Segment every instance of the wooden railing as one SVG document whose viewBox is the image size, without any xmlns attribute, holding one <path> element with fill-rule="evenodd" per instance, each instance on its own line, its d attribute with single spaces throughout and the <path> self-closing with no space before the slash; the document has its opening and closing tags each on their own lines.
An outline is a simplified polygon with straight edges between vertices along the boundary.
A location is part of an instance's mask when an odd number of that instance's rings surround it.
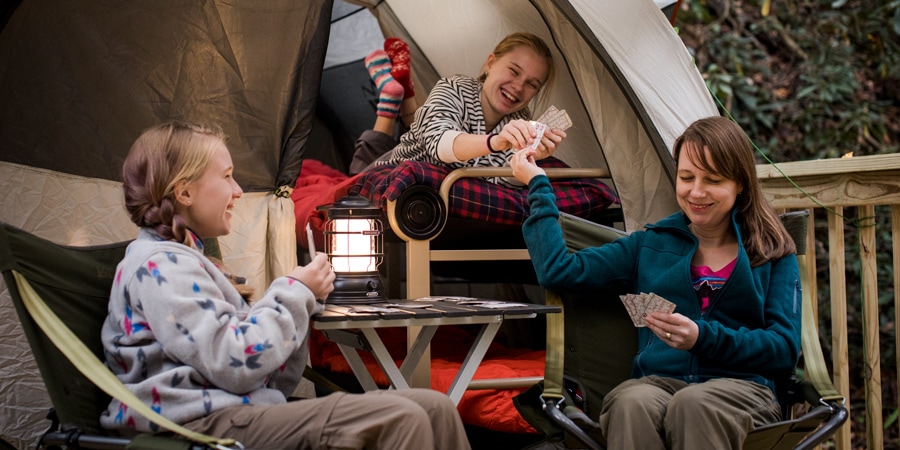
<svg viewBox="0 0 900 450">
<path fill-rule="evenodd" d="M 828 269 L 817 270 L 813 263 L 809 268 L 822 280 L 828 280 L 830 288 L 831 322 L 833 373 L 834 386 L 845 396 L 848 405 L 861 399 L 850 397 L 850 381 L 847 310 L 848 304 L 860 305 L 864 366 L 866 448 L 884 449 L 881 355 L 876 248 L 876 213 L 889 216 L 892 250 L 893 280 L 881 280 L 895 287 L 900 285 L 900 246 L 895 244 L 900 241 L 900 153 L 837 159 L 786 163 L 758 166 L 758 173 L 766 195 L 778 210 L 811 209 L 810 221 L 827 217 L 827 237 L 821 228 L 810 234 L 810 248 L 817 251 L 819 260 L 824 260 L 821 252 L 827 252 Z M 847 292 L 845 255 L 856 251 L 860 263 L 859 292 Z M 835 449 L 851 450 L 850 420 L 834 438 Z M 900 323 L 900 293 L 894 288 L 895 325 Z M 856 228 L 853 238 L 844 236 L 848 223 Z M 896 349 L 900 349 L 900 335 L 894 327 Z M 898 405 L 889 405 L 890 410 L 898 409 Z M 900 380 L 892 379 L 887 383 L 896 383 Z"/>
</svg>

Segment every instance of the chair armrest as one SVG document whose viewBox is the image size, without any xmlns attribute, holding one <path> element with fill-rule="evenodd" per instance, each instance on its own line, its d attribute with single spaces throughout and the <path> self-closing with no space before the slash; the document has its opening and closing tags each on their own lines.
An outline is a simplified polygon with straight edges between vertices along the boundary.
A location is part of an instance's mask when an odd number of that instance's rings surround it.
<svg viewBox="0 0 900 450">
<path fill-rule="evenodd" d="M 611 242 L 621 237 L 628 235 L 627 232 L 611 227 L 593 222 L 567 213 L 561 212 L 558 220 L 568 249 L 573 252 L 592 246 L 596 246 Z"/>
<path fill-rule="evenodd" d="M 442 182 L 439 191 L 440 196 L 444 203 L 449 209 L 449 193 L 452 186 L 455 182 L 462 178 L 481 177 L 512 177 L 512 167 L 466 167 L 453 170 L 448 174 Z M 548 168 L 544 170 L 549 178 L 610 178 L 609 170 L 603 169 L 563 168 Z"/>
<path fill-rule="evenodd" d="M 450 209 L 450 192 L 454 184 L 463 178 L 486 177 L 505 177 L 512 176 L 512 169 L 508 167 L 467 167 L 453 170 L 444 177 L 436 193 L 432 188 L 421 185 L 410 186 L 395 200 L 386 201 L 386 215 L 391 228 L 402 240 L 428 240 L 440 234 L 446 222 Z M 555 179 L 576 178 L 609 178 L 609 172 L 604 169 L 590 169 L 552 167 L 544 169 L 549 177 Z"/>
</svg>

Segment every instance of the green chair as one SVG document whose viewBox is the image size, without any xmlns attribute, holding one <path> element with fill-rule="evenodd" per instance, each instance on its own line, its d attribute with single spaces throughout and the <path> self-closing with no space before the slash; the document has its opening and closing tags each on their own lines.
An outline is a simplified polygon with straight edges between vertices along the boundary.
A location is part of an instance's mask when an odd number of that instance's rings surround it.
<svg viewBox="0 0 900 450">
<path fill-rule="evenodd" d="M 548 315 L 547 358 L 544 381 L 516 399 L 516 404 L 523 416 L 537 429 L 548 435 L 548 440 L 568 448 L 604 449 L 598 424 L 591 419 L 599 416 L 603 397 L 616 385 L 630 376 L 632 359 L 636 353 L 636 332 L 624 308 L 617 299 L 619 290 L 613 287 L 606 293 L 547 293 L 547 303 L 563 306 L 563 314 Z M 810 449 L 831 437 L 848 418 L 843 396 L 838 393 L 830 380 L 818 337 L 818 331 L 812 312 L 813 299 L 810 293 L 807 266 L 806 242 L 808 210 L 782 214 L 782 220 L 797 244 L 803 294 L 802 350 L 803 362 L 802 378 L 792 378 L 779 383 L 778 393 L 785 420 L 756 429 L 748 435 L 743 445 L 743 449 Z M 559 219 L 570 251 L 606 243 L 624 235 L 621 231 L 564 214 Z M 806 414 L 793 418 L 794 405 L 807 404 Z"/>
<path fill-rule="evenodd" d="M 212 438 L 183 430 L 189 438 L 148 435 L 126 438 L 114 435 L 101 428 L 98 418 L 110 402 L 109 390 L 121 399 L 115 389 L 124 387 L 102 363 L 103 349 L 100 340 L 101 327 L 106 316 L 109 294 L 116 266 L 123 257 L 128 242 L 88 247 L 63 246 L 37 237 L 5 223 L 0 223 L 0 269 L 48 392 L 53 407 L 48 417 L 52 422 L 50 430 L 42 436 L 40 446 L 54 448 L 116 449 L 121 448 L 158 448 L 185 449 L 235 445 L 233 440 Z M 170 428 L 154 419 L 165 429 L 181 434 L 181 430 Z M 133 408 L 138 405 L 125 401 Z"/>
</svg>

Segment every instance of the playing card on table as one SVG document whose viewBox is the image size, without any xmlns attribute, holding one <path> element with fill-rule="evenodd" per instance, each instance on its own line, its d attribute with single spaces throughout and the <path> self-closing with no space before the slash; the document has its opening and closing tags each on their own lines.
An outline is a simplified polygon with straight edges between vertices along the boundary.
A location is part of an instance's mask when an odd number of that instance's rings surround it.
<svg viewBox="0 0 900 450">
<path fill-rule="evenodd" d="M 556 107 L 551 105 L 544 114 L 539 117 L 536 121 L 545 124 L 548 128 L 553 129 L 565 130 L 572 126 L 572 122 L 566 111 L 563 109 L 561 110 Z"/>
</svg>

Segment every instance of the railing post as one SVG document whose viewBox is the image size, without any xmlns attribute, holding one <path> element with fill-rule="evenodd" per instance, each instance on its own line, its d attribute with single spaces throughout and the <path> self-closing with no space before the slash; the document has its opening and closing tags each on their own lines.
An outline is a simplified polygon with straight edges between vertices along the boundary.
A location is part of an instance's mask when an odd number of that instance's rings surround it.
<svg viewBox="0 0 900 450">
<path fill-rule="evenodd" d="M 894 324 L 900 324 L 900 288 L 900 257 L 900 227 L 900 206 L 894 204 L 891 208 L 892 249 L 893 247 L 893 276 L 894 296 L 894 309 L 895 313 Z M 896 360 L 897 386 L 900 386 L 900 356 Z M 895 351 L 900 351 L 900 332 L 895 331 Z"/>
<path fill-rule="evenodd" d="M 840 206 L 836 206 L 830 211 L 826 210 L 828 219 L 828 242 L 831 315 L 832 319 L 832 348 L 833 373 L 834 385 L 850 404 L 848 328 L 847 315 L 846 268 L 844 222 L 843 216 L 844 209 Z M 847 421 L 835 435 L 835 447 L 840 450 L 851 450 L 851 436 L 850 421 Z"/>
<path fill-rule="evenodd" d="M 869 448 L 878 449 L 883 448 L 882 390 L 880 359 L 879 319 L 877 282 L 875 209 L 873 205 L 864 205 L 859 207 L 859 244 L 861 272 L 863 328 L 863 343 L 865 359 L 866 421 L 867 443 Z"/>
</svg>

